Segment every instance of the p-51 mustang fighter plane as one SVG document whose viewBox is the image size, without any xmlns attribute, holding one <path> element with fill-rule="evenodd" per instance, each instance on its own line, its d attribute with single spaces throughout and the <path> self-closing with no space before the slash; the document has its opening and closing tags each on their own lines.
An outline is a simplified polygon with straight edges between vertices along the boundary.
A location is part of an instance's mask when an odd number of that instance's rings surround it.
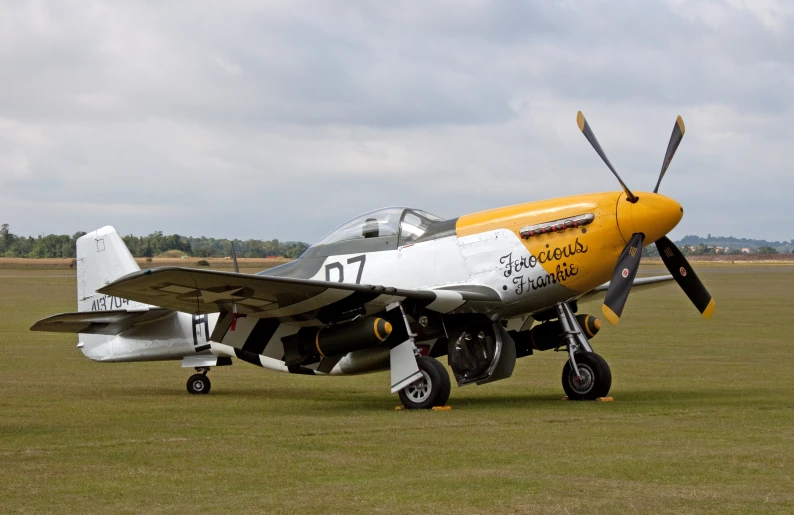
<svg viewBox="0 0 794 515">
<path fill-rule="evenodd" d="M 684 216 L 680 204 L 656 191 L 684 134 L 684 123 L 678 116 L 654 192 L 633 194 L 614 170 L 580 111 L 577 117 L 579 128 L 622 185 L 622 191 L 573 196 L 500 208 L 446 220 L 417 209 L 389 208 L 369 212 L 343 224 L 309 248 L 298 260 L 255 274 L 238 273 L 225 272 L 172 267 L 140 270 L 116 231 L 108 226 L 81 237 L 77 243 L 78 312 L 57 315 L 38 321 L 31 330 L 80 333 L 78 346 L 91 360 L 113 362 L 179 359 L 199 372 L 187 380 L 189 393 L 209 393 L 209 367 L 231 364 L 233 357 L 275 371 L 312 375 L 346 375 L 391 370 L 391 389 L 407 408 L 428 408 L 447 403 L 451 384 L 447 370 L 436 358 L 446 355 L 458 385 L 482 384 L 511 377 L 516 359 L 549 349 L 568 351 L 562 377 L 563 388 L 570 399 L 593 399 L 608 394 L 612 376 L 606 361 L 593 351 L 589 341 L 601 325 L 595 317 L 577 313 L 577 300 L 604 292 L 603 316 L 617 324 L 631 288 L 675 279 L 705 318 L 712 315 L 715 304 L 678 248 L 665 236 Z M 644 243 L 655 242 L 671 276 L 635 279 Z"/>
</svg>

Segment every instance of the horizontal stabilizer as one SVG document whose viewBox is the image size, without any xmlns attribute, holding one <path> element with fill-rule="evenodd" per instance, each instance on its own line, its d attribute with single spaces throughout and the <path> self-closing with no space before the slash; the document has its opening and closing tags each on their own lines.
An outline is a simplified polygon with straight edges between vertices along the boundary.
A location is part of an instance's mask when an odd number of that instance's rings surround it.
<svg viewBox="0 0 794 515">
<path fill-rule="evenodd" d="M 165 318 L 174 314 L 172 310 L 157 308 L 144 308 L 132 310 L 113 310 L 86 312 L 77 312 L 57 314 L 37 321 L 29 330 L 36 331 L 94 334 L 116 335 L 137 325 L 151 322 Z"/>
</svg>

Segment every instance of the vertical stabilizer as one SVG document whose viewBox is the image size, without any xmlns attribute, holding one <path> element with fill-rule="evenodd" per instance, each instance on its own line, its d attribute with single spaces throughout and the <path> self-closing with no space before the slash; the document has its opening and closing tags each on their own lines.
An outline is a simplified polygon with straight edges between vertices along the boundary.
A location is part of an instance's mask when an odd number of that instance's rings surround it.
<svg viewBox="0 0 794 515">
<path fill-rule="evenodd" d="M 78 311 L 92 311 L 129 308 L 142 305 L 126 300 L 123 306 L 116 299 L 95 293 L 96 290 L 123 276 L 136 271 L 140 269 L 117 231 L 112 226 L 106 226 L 95 231 L 88 233 L 77 240 L 76 249 Z M 119 303 L 117 307 L 113 302 Z"/>
</svg>

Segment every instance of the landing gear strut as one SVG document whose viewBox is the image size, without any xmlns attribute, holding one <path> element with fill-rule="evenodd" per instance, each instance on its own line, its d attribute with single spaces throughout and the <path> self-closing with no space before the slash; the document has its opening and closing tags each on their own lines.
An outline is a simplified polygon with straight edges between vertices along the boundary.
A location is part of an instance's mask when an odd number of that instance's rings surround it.
<svg viewBox="0 0 794 515">
<path fill-rule="evenodd" d="M 399 391 L 399 397 L 404 406 L 408 409 L 429 409 L 435 406 L 444 406 L 450 397 L 451 383 L 449 375 L 446 369 L 438 360 L 428 357 L 418 356 L 417 363 L 422 376 L 419 380 L 407 386 Z"/>
<path fill-rule="evenodd" d="M 209 394 L 211 387 L 211 383 L 207 375 L 209 369 L 208 367 L 198 368 L 197 366 L 196 371 L 199 372 L 189 377 L 187 384 L 187 391 L 191 394 Z"/>
<path fill-rule="evenodd" d="M 562 376 L 562 386 L 569 400 L 593 400 L 607 395 L 611 387 L 612 378 L 610 369 L 606 361 L 592 349 L 579 323 L 567 303 L 559 303 L 557 306 L 558 316 L 564 332 L 563 336 L 566 340 L 569 359 L 564 366 Z"/>
</svg>

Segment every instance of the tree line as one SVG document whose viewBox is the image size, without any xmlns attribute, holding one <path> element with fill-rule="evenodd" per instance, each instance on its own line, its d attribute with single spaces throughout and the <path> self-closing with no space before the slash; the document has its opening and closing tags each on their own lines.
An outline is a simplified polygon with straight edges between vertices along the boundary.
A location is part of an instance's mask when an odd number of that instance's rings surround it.
<svg viewBox="0 0 794 515">
<path fill-rule="evenodd" d="M 696 245 L 687 245 L 680 242 L 674 242 L 685 256 L 696 256 L 721 254 L 726 255 L 740 255 L 744 254 L 741 248 L 736 247 L 725 250 L 726 248 L 718 249 L 717 246 L 700 243 Z M 749 249 L 751 254 L 770 255 L 785 253 L 789 253 L 794 254 L 794 249 L 790 250 L 784 248 L 780 250 L 775 247 L 766 245 Z M 658 250 L 655 245 L 644 246 L 642 255 L 648 257 L 660 257 Z"/>
<path fill-rule="evenodd" d="M 231 256 L 231 240 L 202 237 L 187 237 L 176 234 L 164 235 L 162 231 L 156 231 L 146 236 L 124 236 L 123 240 L 134 257 L 153 257 L 174 251 L 188 256 L 202 258 Z M 1 224 L 0 229 L 0 257 L 33 258 L 74 258 L 76 240 L 87 233 L 78 232 L 70 236 L 54 234 L 24 237 L 11 233 L 8 224 Z M 276 239 L 269 240 L 233 240 L 238 257 L 261 258 L 272 256 L 291 258 L 298 258 L 308 247 L 308 243 L 292 241 L 282 242 Z M 741 250 L 736 244 L 748 244 L 754 253 L 761 254 L 794 253 L 794 242 L 770 242 L 781 246 L 774 246 L 763 240 L 753 240 L 718 237 L 713 239 L 709 233 L 708 239 L 726 240 L 732 246 L 726 254 L 740 254 Z M 685 255 L 701 255 L 714 254 L 716 250 L 714 244 L 707 244 L 698 236 L 691 235 L 676 243 Z M 643 250 L 643 255 L 651 257 L 659 257 L 655 245 L 648 245 Z"/>
<path fill-rule="evenodd" d="M 153 257 L 173 251 L 192 257 L 225 257 L 231 255 L 231 240 L 202 237 L 198 238 L 181 236 L 177 234 L 164 235 L 162 231 L 156 231 L 146 236 L 127 235 L 122 238 L 134 257 Z M 74 258 L 76 240 L 87 233 L 78 232 L 70 236 L 54 234 L 24 237 L 11 233 L 9 224 L 1 224 L 0 229 L 0 256 L 22 258 Z M 235 240 L 234 245 L 238 257 L 262 258 L 270 256 L 297 258 L 308 248 L 308 243 L 293 241 L 281 242 L 277 239 L 269 240 Z"/>
</svg>

